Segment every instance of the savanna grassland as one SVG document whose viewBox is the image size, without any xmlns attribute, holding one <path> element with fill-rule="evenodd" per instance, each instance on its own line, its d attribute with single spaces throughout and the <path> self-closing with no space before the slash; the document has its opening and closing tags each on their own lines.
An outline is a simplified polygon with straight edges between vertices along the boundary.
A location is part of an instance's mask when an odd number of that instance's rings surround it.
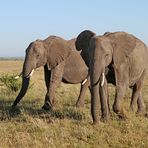
<svg viewBox="0 0 148 148">
<path fill-rule="evenodd" d="M 148 148 L 148 118 L 144 117 L 135 116 L 135 114 L 129 111 L 129 107 L 131 92 L 129 89 L 127 92 L 123 104 L 125 113 L 129 119 L 123 121 L 123 120 L 117 118 L 117 116 L 112 112 L 111 120 L 107 123 L 100 123 L 96 125 L 92 125 L 92 121 L 90 113 L 90 96 L 89 91 L 87 91 L 85 103 L 85 108 L 76 108 L 75 105 L 79 92 L 80 85 L 61 84 L 56 93 L 56 101 L 54 111 L 53 113 L 46 112 L 41 109 L 44 102 L 44 98 L 46 90 L 45 87 L 43 73 L 43 68 L 41 68 L 36 70 L 31 80 L 32 86 L 28 91 L 26 95 L 20 103 L 19 102 L 18 109 L 13 113 L 10 109 L 11 105 L 18 93 L 19 92 L 14 92 L 8 91 L 2 83 L 0 83 L 0 148 L 10 148 L 8 147 L 26 148 L 30 147 L 35 148 L 76 148 L 106 148 L 110 147 L 117 148 Z M 21 71 L 23 61 L 0 61 L 0 75 L 10 73 L 20 73 Z M 148 76 L 145 81 L 145 86 L 143 90 L 143 95 L 148 112 Z M 112 105 L 114 97 L 114 87 L 111 85 L 109 85 L 110 99 L 110 105 Z"/>
</svg>

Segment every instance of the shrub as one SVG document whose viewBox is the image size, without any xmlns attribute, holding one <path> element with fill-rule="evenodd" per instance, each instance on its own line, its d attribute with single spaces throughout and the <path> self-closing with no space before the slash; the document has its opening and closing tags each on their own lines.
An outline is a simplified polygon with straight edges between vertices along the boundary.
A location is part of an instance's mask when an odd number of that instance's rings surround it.
<svg viewBox="0 0 148 148">
<path fill-rule="evenodd" d="M 17 79 L 15 79 L 16 74 L 4 74 L 0 76 L 0 80 L 6 87 L 9 91 L 16 92 L 19 90 L 22 84 L 22 79 L 21 78 Z"/>
</svg>

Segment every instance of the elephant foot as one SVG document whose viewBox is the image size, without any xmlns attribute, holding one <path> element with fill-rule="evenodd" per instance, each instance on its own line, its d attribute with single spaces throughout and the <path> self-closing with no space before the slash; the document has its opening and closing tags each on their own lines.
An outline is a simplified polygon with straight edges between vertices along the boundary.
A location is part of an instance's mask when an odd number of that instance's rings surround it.
<svg viewBox="0 0 148 148">
<path fill-rule="evenodd" d="M 125 111 L 122 109 L 123 110 L 119 110 L 119 108 L 115 106 L 113 106 L 113 111 L 116 113 L 119 118 L 125 120 L 129 118 L 125 115 Z"/>
<path fill-rule="evenodd" d="M 120 108 L 115 104 L 113 106 L 113 111 L 117 114 L 120 112 Z"/>
<path fill-rule="evenodd" d="M 98 121 L 93 121 L 92 125 L 95 126 L 101 123 Z"/>
<path fill-rule="evenodd" d="M 141 109 L 139 110 L 138 110 L 136 114 L 137 116 L 141 116 L 148 117 L 148 113 L 146 113 L 145 109 Z"/>
<path fill-rule="evenodd" d="M 101 117 L 100 121 L 102 122 L 106 122 L 105 123 L 109 121 L 110 121 L 110 115 L 106 115 L 108 116 L 101 116 Z"/>
<path fill-rule="evenodd" d="M 121 113 L 118 113 L 117 115 L 120 119 L 125 120 L 129 119 L 128 118 L 125 114 Z"/>
<path fill-rule="evenodd" d="M 50 105 L 47 103 L 45 103 L 42 107 L 43 110 L 48 111 L 52 111 L 52 109 L 51 105 Z"/>
<path fill-rule="evenodd" d="M 129 119 L 128 118 L 124 110 L 123 110 L 119 112 L 118 111 L 117 115 L 120 119 L 125 120 Z"/>
<path fill-rule="evenodd" d="M 77 101 L 79 102 L 76 103 L 76 107 L 84 107 L 84 102 Z"/>
<path fill-rule="evenodd" d="M 133 106 L 131 104 L 130 109 L 130 111 L 133 112 L 135 111 Z"/>
</svg>

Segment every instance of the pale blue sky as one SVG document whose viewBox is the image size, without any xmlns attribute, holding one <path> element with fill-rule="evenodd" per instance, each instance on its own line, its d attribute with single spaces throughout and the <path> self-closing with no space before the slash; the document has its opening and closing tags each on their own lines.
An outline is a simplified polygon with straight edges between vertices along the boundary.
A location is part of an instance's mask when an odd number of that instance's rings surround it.
<svg viewBox="0 0 148 148">
<path fill-rule="evenodd" d="M 102 34 L 106 31 L 125 31 L 133 34 L 138 37 L 142 40 L 148 45 L 148 0 L 1 0 L 0 3 L 0 58 L 5 56 L 10 57 L 21 56 L 25 56 L 25 50 L 29 43 L 37 39 L 44 39 L 50 35 L 57 35 L 62 37 L 66 39 L 70 39 L 77 36 L 80 32 L 86 29 L 90 29 L 98 34 Z"/>
</svg>

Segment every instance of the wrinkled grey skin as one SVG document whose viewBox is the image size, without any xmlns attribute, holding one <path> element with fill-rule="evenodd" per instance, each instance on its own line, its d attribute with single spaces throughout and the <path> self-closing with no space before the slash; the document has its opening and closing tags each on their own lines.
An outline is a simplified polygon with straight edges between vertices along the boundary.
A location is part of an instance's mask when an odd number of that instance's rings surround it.
<svg viewBox="0 0 148 148">
<path fill-rule="evenodd" d="M 121 117 L 125 117 L 123 112 L 122 105 L 123 98 L 128 87 L 132 88 L 132 93 L 131 102 L 130 106 L 133 111 L 134 105 L 137 101 L 138 110 L 137 112 L 142 115 L 145 114 L 145 107 L 144 102 L 142 98 L 142 90 L 144 79 L 146 73 L 148 60 L 148 49 L 146 45 L 141 41 L 132 35 L 124 32 L 120 32 L 110 33 L 108 32 L 101 36 L 96 36 L 92 31 L 86 30 L 78 35 L 76 43 L 76 48 L 83 51 L 88 53 L 89 58 L 89 62 L 86 64 L 89 66 L 91 85 L 91 112 L 94 123 L 98 122 L 98 110 L 99 96 L 101 103 L 102 119 L 107 120 L 110 118 L 108 91 L 107 81 L 116 85 L 116 89 L 115 100 L 113 105 L 113 109 L 115 113 L 116 113 Z M 103 78 L 103 73 L 106 73 L 103 86 L 101 86 L 101 82 Z M 88 61 L 88 59 L 83 58 L 86 61 Z"/>
<path fill-rule="evenodd" d="M 81 83 L 81 87 L 80 94 L 77 101 L 76 105 L 79 106 L 83 106 L 84 104 L 84 96 L 87 88 L 89 84 L 89 80 L 84 84 L 82 86 L 82 82 L 87 78 L 88 73 L 88 69 L 84 61 L 81 57 L 79 52 L 75 49 L 75 39 L 74 39 L 67 41 L 59 37 L 53 36 L 51 36 L 44 40 L 37 40 L 31 43 L 27 49 L 26 52 L 25 60 L 23 66 L 23 72 L 22 74 L 23 78 L 22 87 L 19 94 L 18 95 L 12 106 L 15 107 L 24 96 L 27 91 L 29 84 L 30 78 L 29 76 L 32 70 L 42 66 L 44 66 L 44 72 L 45 82 L 47 90 L 47 93 L 45 97 L 45 103 L 42 108 L 46 110 L 51 110 L 53 106 L 54 102 L 55 95 L 55 91 L 61 81 L 68 83 L 74 84 Z"/>
</svg>

